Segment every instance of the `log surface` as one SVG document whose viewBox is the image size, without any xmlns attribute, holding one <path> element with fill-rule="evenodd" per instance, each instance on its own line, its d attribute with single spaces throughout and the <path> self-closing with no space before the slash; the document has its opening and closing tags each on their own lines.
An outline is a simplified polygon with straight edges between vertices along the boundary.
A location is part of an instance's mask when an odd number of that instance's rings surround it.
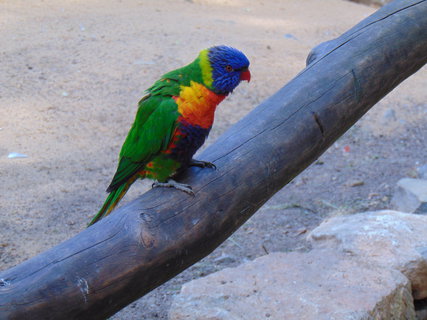
<svg viewBox="0 0 427 320">
<path fill-rule="evenodd" d="M 307 66 L 299 75 L 230 129 L 200 155 L 200 159 L 216 163 L 217 170 L 190 168 L 180 181 L 191 184 L 196 194 L 194 198 L 180 191 L 160 188 L 151 190 L 129 204 L 116 210 L 109 216 L 65 242 L 17 266 L 0 273 L 0 319 L 104 319 L 163 283 L 210 253 L 237 229 L 273 195 L 317 158 L 377 102 L 401 82 L 427 63 L 427 1 L 401 0 L 387 5 L 339 37 L 318 46 L 309 54 Z"/>
</svg>

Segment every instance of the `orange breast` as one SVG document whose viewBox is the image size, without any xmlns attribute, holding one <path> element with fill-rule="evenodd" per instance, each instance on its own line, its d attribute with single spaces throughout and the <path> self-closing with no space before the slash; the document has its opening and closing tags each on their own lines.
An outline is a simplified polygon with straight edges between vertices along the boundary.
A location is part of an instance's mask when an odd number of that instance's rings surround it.
<svg viewBox="0 0 427 320">
<path fill-rule="evenodd" d="M 217 105 L 227 96 L 217 94 L 200 84 L 192 81 L 189 87 L 181 87 L 181 92 L 179 96 L 174 98 L 178 106 L 178 111 L 186 121 L 193 125 L 197 125 L 203 128 L 209 128 L 212 126 L 214 119 L 214 115 Z"/>
</svg>

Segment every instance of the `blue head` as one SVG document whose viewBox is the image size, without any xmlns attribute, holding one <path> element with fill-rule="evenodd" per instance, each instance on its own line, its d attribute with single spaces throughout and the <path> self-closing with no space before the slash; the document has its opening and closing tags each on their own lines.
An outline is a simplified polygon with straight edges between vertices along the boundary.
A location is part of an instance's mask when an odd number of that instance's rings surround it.
<svg viewBox="0 0 427 320">
<path fill-rule="evenodd" d="M 246 56 L 240 51 L 231 47 L 222 45 L 209 48 L 207 54 L 212 70 L 212 89 L 215 93 L 222 94 L 227 94 L 232 92 L 242 80 L 250 81 L 251 75 L 248 68 L 250 63 Z"/>
</svg>

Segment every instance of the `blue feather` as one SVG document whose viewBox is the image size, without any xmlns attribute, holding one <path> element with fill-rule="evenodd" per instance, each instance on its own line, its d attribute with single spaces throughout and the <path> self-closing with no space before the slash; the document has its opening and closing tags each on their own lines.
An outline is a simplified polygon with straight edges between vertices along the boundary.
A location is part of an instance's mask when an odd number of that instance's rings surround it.
<svg viewBox="0 0 427 320">
<path fill-rule="evenodd" d="M 209 49 L 208 57 L 212 67 L 213 87 L 213 92 L 220 94 L 227 94 L 232 92 L 237 87 L 240 82 L 240 76 L 242 71 L 246 71 L 248 68 L 250 63 L 246 56 L 240 51 L 231 47 L 221 45 L 223 46 L 216 46 Z"/>
</svg>

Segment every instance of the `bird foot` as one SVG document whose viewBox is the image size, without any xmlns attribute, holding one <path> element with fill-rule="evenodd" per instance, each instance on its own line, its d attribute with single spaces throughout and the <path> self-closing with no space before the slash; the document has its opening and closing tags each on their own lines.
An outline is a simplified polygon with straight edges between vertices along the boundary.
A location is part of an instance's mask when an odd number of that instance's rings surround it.
<svg viewBox="0 0 427 320">
<path fill-rule="evenodd" d="M 197 160 L 193 159 L 192 159 L 189 164 L 190 166 L 194 166 L 204 168 L 210 168 L 215 170 L 217 169 L 216 165 L 210 162 Z"/>
<path fill-rule="evenodd" d="M 179 183 L 172 179 L 170 179 L 166 181 L 168 182 L 155 182 L 152 184 L 152 188 L 163 187 L 174 188 L 178 190 L 182 191 L 190 195 L 195 196 L 194 191 L 193 191 L 191 186 L 186 184 Z"/>
</svg>

